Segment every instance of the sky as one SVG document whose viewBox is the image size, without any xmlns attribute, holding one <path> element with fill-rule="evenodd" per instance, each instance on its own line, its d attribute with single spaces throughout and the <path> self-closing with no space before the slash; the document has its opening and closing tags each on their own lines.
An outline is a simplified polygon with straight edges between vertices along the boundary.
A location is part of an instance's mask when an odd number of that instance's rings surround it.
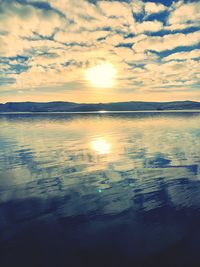
<svg viewBox="0 0 200 267">
<path fill-rule="evenodd" d="M 105 1 L 99 0 L 0 0 L 0 103 L 24 101 L 66 101 L 84 103 L 114 102 L 123 101 L 153 101 L 200 100 L 200 1 L 144 0 Z"/>
</svg>

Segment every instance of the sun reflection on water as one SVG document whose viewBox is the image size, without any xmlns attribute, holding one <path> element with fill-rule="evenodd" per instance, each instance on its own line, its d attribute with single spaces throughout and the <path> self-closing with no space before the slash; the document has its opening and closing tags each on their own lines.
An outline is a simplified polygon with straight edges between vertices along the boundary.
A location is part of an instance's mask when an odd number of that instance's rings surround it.
<svg viewBox="0 0 200 267">
<path fill-rule="evenodd" d="M 110 143 L 106 140 L 102 138 L 98 138 L 100 139 L 96 139 L 91 142 L 91 146 L 92 148 L 97 154 L 102 155 L 110 153 L 111 147 Z"/>
</svg>

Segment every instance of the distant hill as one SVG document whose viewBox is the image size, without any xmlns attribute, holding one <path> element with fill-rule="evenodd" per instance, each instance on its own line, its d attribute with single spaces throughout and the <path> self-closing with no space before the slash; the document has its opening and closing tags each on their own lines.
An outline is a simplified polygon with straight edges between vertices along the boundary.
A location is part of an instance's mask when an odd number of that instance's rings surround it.
<svg viewBox="0 0 200 267">
<path fill-rule="evenodd" d="M 185 101 L 163 102 L 148 102 L 136 101 L 126 102 L 108 103 L 86 104 L 77 103 L 69 102 L 58 101 L 56 102 L 50 102 L 44 103 L 40 102 L 9 102 L 4 104 L 0 104 L 0 112 L 76 112 L 99 111 L 103 110 L 110 111 L 131 111 L 164 110 L 189 110 L 200 109 L 200 102 L 190 101 Z"/>
</svg>

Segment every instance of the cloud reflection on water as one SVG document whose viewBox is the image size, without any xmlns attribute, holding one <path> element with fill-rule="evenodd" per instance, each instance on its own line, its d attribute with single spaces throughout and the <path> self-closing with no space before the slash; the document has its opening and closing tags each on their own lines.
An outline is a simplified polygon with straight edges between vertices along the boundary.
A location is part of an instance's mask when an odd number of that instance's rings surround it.
<svg viewBox="0 0 200 267">
<path fill-rule="evenodd" d="M 181 114 L 143 114 L 111 114 L 69 115 L 65 114 L 31 115 L 8 115 L 0 117 L 1 128 L 0 135 L 1 148 L 0 155 L 0 245 L 4 248 L 3 244 L 9 245 L 14 240 L 17 244 L 23 235 L 29 240 L 33 240 L 33 235 L 27 234 L 25 229 L 33 231 L 45 223 L 46 228 L 39 232 L 42 238 L 42 245 L 52 244 L 51 235 L 47 230 L 52 228 L 58 237 L 58 248 L 63 250 L 63 243 L 67 247 L 71 244 L 72 249 L 84 249 L 88 246 L 90 251 L 99 245 L 102 251 L 115 253 L 133 261 L 138 257 L 153 255 L 184 238 L 188 237 L 189 233 L 198 227 L 196 223 L 200 218 L 197 214 L 200 207 L 200 158 L 199 154 L 200 148 L 200 117 L 199 113 Z M 106 236 L 110 236 L 110 247 L 106 247 L 107 240 Z M 118 241 L 115 231 L 120 232 Z M 55 257 L 59 252 L 54 248 Z M 67 256 L 74 258 L 71 253 Z M 193 221 L 193 228 L 189 227 Z M 125 252 L 122 247 L 127 247 Z M 93 252 L 98 254 L 98 249 Z"/>
</svg>

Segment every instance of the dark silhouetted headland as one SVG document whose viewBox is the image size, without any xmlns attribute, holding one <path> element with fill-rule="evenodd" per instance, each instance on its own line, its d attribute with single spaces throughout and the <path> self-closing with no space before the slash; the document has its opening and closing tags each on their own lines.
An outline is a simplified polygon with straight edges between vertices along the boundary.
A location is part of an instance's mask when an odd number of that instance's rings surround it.
<svg viewBox="0 0 200 267">
<path fill-rule="evenodd" d="M 136 111 L 161 110 L 159 111 L 166 110 L 191 110 L 200 109 L 200 102 L 190 101 L 185 101 L 163 102 L 148 102 L 136 101 L 126 102 L 108 103 L 86 104 L 77 103 L 69 102 L 58 101 L 56 102 L 9 102 L 4 104 L 0 104 L 0 112 L 88 112 L 105 110 L 108 111 Z"/>
</svg>

